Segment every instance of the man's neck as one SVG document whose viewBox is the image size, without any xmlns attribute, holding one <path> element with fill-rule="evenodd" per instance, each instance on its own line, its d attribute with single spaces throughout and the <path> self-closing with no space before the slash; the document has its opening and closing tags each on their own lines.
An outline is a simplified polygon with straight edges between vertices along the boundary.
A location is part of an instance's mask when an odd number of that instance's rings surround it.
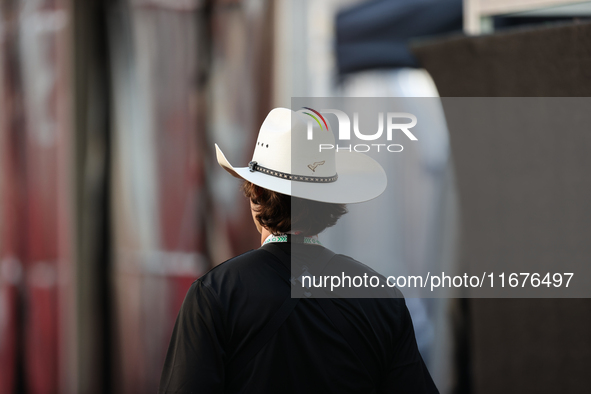
<svg viewBox="0 0 591 394">
<path fill-rule="evenodd" d="M 261 231 L 261 246 L 262 246 L 264 242 L 269 235 L 271 235 L 271 232 L 267 229 L 263 227 Z"/>
</svg>

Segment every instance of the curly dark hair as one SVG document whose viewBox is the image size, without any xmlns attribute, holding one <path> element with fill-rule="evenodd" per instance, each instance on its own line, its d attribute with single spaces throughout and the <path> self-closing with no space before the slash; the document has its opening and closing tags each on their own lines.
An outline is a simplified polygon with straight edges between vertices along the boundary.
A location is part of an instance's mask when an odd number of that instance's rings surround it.
<svg viewBox="0 0 591 394">
<path fill-rule="evenodd" d="M 257 186 L 245 180 L 241 188 L 245 196 L 258 206 L 255 210 L 257 219 L 261 225 L 274 234 L 286 233 L 292 229 L 300 231 L 307 236 L 315 235 L 336 224 L 339 218 L 347 212 L 346 205 L 327 203 L 303 199 L 282 194 Z"/>
</svg>

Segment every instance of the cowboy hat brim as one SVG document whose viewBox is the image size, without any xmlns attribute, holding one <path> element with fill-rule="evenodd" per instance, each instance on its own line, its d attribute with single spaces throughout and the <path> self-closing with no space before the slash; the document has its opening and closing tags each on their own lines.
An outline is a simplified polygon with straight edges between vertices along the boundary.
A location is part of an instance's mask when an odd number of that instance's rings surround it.
<svg viewBox="0 0 591 394">
<path fill-rule="evenodd" d="M 372 158 L 362 153 L 352 152 L 336 152 L 335 155 L 338 180 L 331 183 L 318 183 L 294 181 L 283 179 L 256 171 L 252 172 L 248 167 L 235 167 L 231 165 L 219 147 L 215 144 L 217 160 L 221 167 L 237 178 L 241 178 L 261 187 L 280 193 L 295 197 L 329 203 L 347 204 L 368 201 L 381 195 L 387 186 L 387 177 L 382 167 Z"/>
</svg>

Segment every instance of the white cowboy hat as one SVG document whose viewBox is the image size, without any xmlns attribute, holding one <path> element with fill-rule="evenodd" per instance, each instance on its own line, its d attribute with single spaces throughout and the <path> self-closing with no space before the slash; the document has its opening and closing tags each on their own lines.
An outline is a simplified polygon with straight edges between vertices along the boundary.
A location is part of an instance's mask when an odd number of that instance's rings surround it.
<svg viewBox="0 0 591 394">
<path fill-rule="evenodd" d="M 232 175 L 264 188 L 287 195 L 321 202 L 346 204 L 367 201 L 379 196 L 386 188 L 387 178 L 383 168 L 373 159 L 362 153 L 343 151 L 341 146 L 337 152 L 334 136 L 329 130 L 307 114 L 284 108 L 275 108 L 267 116 L 260 129 L 252 160 L 247 167 L 235 167 L 230 164 L 219 147 L 215 144 L 218 163 Z"/>
</svg>

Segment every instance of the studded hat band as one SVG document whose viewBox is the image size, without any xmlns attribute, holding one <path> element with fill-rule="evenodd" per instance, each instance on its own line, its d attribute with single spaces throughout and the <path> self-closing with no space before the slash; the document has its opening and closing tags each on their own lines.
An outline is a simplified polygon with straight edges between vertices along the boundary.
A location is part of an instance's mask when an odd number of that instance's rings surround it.
<svg viewBox="0 0 591 394">
<path fill-rule="evenodd" d="M 250 161 L 249 166 L 250 172 L 258 171 L 269 175 L 288 180 L 316 183 L 330 183 L 335 182 L 338 178 L 338 174 L 333 175 L 335 176 L 324 177 L 306 176 L 289 174 L 266 168 L 258 165 L 256 161 Z"/>
</svg>

